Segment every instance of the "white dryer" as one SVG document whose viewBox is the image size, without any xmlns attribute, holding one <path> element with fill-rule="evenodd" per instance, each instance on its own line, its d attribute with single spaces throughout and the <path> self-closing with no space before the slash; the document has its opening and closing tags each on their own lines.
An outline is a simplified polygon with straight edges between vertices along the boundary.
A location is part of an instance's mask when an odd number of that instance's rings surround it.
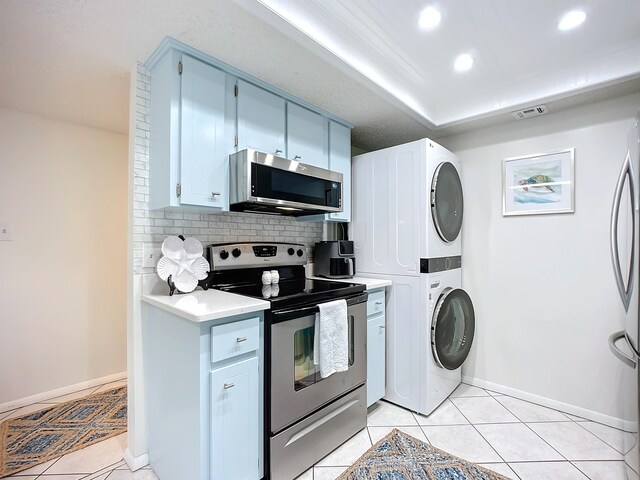
<svg viewBox="0 0 640 480">
<path fill-rule="evenodd" d="M 457 156 L 434 142 L 428 142 L 426 162 L 428 188 L 427 211 L 428 220 L 426 224 L 426 244 L 420 255 L 424 258 L 433 258 L 455 256 L 461 255 L 461 233 L 464 205 L 461 178 L 461 164 Z"/>
<path fill-rule="evenodd" d="M 430 329 L 427 339 L 429 343 L 425 359 L 426 367 L 424 389 L 421 395 L 420 413 L 427 415 L 436 409 L 455 389 L 461 383 L 461 367 L 470 352 L 475 330 L 475 314 L 472 302 L 469 296 L 461 287 L 460 256 L 432 259 L 428 261 L 424 285 L 427 300 L 426 305 L 427 313 L 426 318 Z"/>
<path fill-rule="evenodd" d="M 468 354 L 473 338 L 475 319 L 471 300 L 461 287 L 461 233 L 463 201 L 459 161 L 455 155 L 428 138 L 357 156 L 352 159 L 352 232 L 358 269 L 363 275 L 391 280 L 386 302 L 386 400 L 422 414 L 430 414 L 461 382 L 460 366 Z"/>
</svg>

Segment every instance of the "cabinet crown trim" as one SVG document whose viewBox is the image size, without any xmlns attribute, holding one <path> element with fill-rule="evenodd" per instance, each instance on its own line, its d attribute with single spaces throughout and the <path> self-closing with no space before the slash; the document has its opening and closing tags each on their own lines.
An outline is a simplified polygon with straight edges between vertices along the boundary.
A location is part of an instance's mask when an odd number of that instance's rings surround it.
<svg viewBox="0 0 640 480">
<path fill-rule="evenodd" d="M 233 66 L 169 36 L 166 36 L 155 50 L 144 63 L 147 69 L 151 70 L 156 63 L 161 59 L 166 52 L 173 49 L 182 53 L 193 57 L 210 65 L 222 70 L 226 73 L 253 84 L 259 87 L 269 91 L 283 98 L 288 101 L 295 103 L 349 128 L 355 128 L 354 124 L 295 96 L 258 78 L 240 70 Z"/>
</svg>

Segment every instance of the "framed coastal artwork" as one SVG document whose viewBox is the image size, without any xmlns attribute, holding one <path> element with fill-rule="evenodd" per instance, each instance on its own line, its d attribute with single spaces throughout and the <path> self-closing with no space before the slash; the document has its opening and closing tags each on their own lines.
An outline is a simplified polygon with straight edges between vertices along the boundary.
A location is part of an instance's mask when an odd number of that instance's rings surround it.
<svg viewBox="0 0 640 480">
<path fill-rule="evenodd" d="M 556 152 L 508 158 L 503 161 L 503 216 L 541 214 L 574 213 L 574 159 L 575 149 L 571 148 L 566 150 Z"/>
</svg>

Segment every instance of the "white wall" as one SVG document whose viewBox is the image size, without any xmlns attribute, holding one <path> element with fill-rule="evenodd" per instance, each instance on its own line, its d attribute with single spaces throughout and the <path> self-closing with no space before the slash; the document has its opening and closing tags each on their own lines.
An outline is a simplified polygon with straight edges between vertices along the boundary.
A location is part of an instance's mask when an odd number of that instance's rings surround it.
<svg viewBox="0 0 640 480">
<path fill-rule="evenodd" d="M 610 257 L 609 228 L 614 189 L 626 149 L 626 137 L 633 116 L 640 108 L 640 93 L 566 111 L 442 139 L 440 143 L 459 155 L 462 162 L 465 205 L 463 232 L 463 284 L 473 299 L 476 312 L 477 329 L 472 352 L 462 371 L 465 376 L 582 408 L 607 416 L 623 418 L 618 391 L 624 380 L 626 367 L 610 353 L 607 340 L 610 333 L 624 328 L 624 311 L 616 289 Z M 575 214 L 502 217 L 502 160 L 509 157 L 561 150 L 575 146 Z"/>
<path fill-rule="evenodd" d="M 12 227 L 13 242 L 0 242 L 0 404 L 121 372 L 126 369 L 126 304 L 127 166 L 127 136 L 0 108 L 0 222 Z"/>
</svg>

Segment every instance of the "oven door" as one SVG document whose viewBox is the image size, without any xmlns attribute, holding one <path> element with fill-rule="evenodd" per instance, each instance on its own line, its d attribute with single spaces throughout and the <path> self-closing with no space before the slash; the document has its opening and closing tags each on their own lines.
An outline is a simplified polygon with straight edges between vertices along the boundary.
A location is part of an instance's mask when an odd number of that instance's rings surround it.
<svg viewBox="0 0 640 480">
<path fill-rule="evenodd" d="M 320 376 L 319 367 L 313 364 L 314 348 L 315 317 L 318 310 L 317 306 L 272 312 L 271 339 L 271 383 L 270 387 L 271 399 L 271 433 L 275 434 L 366 381 L 366 304 L 367 294 L 363 293 L 347 301 L 347 313 L 349 325 L 349 367 L 347 371 L 336 373 L 324 379 Z"/>
</svg>

